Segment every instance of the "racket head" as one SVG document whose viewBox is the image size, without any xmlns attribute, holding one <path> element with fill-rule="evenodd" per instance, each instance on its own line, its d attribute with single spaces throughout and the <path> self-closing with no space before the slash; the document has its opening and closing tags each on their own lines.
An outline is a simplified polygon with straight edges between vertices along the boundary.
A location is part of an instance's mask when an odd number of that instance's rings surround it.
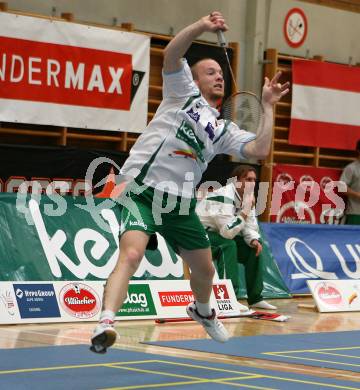
<svg viewBox="0 0 360 390">
<path fill-rule="evenodd" d="M 233 94 L 225 100 L 222 106 L 222 117 L 227 120 L 230 120 L 236 124 L 240 129 L 255 133 L 256 133 L 258 128 L 261 124 L 264 116 L 264 110 L 261 102 L 257 95 L 248 91 L 241 91 Z"/>
</svg>

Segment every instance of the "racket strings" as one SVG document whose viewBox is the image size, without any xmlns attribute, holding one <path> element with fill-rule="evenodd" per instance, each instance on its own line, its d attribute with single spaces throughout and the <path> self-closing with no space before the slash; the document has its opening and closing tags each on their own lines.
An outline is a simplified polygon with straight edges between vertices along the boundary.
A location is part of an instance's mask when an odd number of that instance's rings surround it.
<svg viewBox="0 0 360 390">
<path fill-rule="evenodd" d="M 261 103 L 256 96 L 248 92 L 240 92 L 228 98 L 224 103 L 222 109 L 223 118 L 229 120 L 230 120 L 238 125 L 240 129 L 246 130 L 255 133 L 260 125 L 263 115 Z"/>
</svg>

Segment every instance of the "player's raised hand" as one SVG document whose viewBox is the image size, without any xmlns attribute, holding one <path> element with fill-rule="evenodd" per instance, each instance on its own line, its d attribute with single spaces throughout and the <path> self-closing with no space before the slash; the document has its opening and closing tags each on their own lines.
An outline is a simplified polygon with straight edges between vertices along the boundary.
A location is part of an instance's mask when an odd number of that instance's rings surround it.
<svg viewBox="0 0 360 390">
<path fill-rule="evenodd" d="M 215 32 L 219 30 L 226 31 L 228 30 L 228 26 L 226 25 L 225 20 L 223 16 L 220 12 L 216 11 L 214 11 L 209 14 L 211 15 L 207 15 L 200 19 L 203 26 L 204 31 L 213 32 Z"/>
<path fill-rule="evenodd" d="M 279 81 L 282 72 L 277 72 L 273 79 L 269 81 L 269 78 L 265 77 L 265 80 L 262 93 L 262 102 L 266 104 L 275 104 L 284 96 L 289 92 L 290 84 L 289 82 L 282 84 Z"/>
</svg>

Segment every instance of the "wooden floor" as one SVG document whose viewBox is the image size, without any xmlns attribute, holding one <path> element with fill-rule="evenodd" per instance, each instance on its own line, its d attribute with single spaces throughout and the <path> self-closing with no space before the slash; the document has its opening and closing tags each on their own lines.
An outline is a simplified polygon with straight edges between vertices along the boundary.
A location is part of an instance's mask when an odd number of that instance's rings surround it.
<svg viewBox="0 0 360 390">
<path fill-rule="evenodd" d="M 205 338 L 205 333 L 201 326 L 193 322 L 155 324 L 152 320 L 144 320 L 140 321 L 123 321 L 116 324 L 121 337 L 115 346 L 128 350 L 155 353 L 170 356 L 185 357 L 203 361 L 227 363 L 238 365 L 314 375 L 321 377 L 336 378 L 360 383 L 360 374 L 349 371 L 319 368 L 315 369 L 309 366 L 288 364 L 257 359 L 253 359 L 159 347 L 139 344 L 143 341 L 177 340 L 195 338 Z M 247 318 L 222 320 L 232 336 L 241 336 L 300 333 L 331 332 L 353 330 L 359 330 L 360 324 L 360 312 L 344 313 L 319 313 L 313 309 L 298 307 L 304 304 L 310 306 L 314 304 L 312 298 L 303 297 L 290 299 L 272 300 L 271 303 L 278 305 L 278 312 L 292 317 L 288 322 L 278 322 L 258 320 Z M 80 344 L 88 344 L 94 323 L 85 322 L 83 323 L 20 325 L 0 326 L 0 348 L 18 348 L 38 346 Z"/>
</svg>

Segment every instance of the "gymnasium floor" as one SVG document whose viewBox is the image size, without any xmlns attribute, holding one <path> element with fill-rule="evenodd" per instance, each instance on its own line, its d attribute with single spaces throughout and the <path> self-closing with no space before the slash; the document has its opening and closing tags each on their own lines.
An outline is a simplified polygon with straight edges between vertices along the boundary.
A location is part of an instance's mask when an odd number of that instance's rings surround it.
<svg viewBox="0 0 360 390">
<path fill-rule="evenodd" d="M 360 339 L 354 338 L 352 348 L 354 365 L 340 369 L 317 367 L 299 362 L 280 362 L 255 358 L 227 355 L 222 353 L 220 343 L 216 354 L 191 350 L 143 344 L 150 341 L 170 341 L 196 339 L 205 339 L 206 335 L 201 326 L 193 322 L 156 324 L 152 320 L 144 321 L 125 321 L 117 324 L 117 329 L 121 336 L 112 352 L 103 357 L 87 352 L 87 347 L 94 323 L 78 323 L 0 326 L 0 355 L 3 361 L 0 365 L 0 389 L 2 381 L 6 379 L 6 389 L 38 389 L 37 378 L 32 374 L 51 371 L 51 377 L 62 376 L 64 381 L 63 388 L 86 389 L 110 388 L 114 389 L 177 388 L 211 388 L 218 389 L 234 387 L 265 389 L 312 389 L 329 388 L 360 389 L 359 357 Z M 312 298 L 296 298 L 270 301 L 277 305 L 279 313 L 292 316 L 288 322 L 278 322 L 241 318 L 223 320 L 232 337 L 308 333 L 339 332 L 339 339 L 343 331 L 360 331 L 360 312 L 352 313 L 320 313 L 308 308 L 299 308 L 298 304 L 313 304 Z M 86 384 L 82 378 L 91 378 L 90 371 L 97 378 L 101 378 L 104 374 L 95 375 L 97 371 L 105 368 L 116 368 L 110 382 L 91 380 Z M 79 352 L 73 352 L 67 362 L 55 360 L 56 353 L 72 347 L 45 349 L 50 346 L 77 346 Z M 72 372 L 73 378 L 81 380 L 81 386 L 70 380 L 70 385 L 65 385 L 71 377 L 63 367 L 84 369 L 89 366 L 94 368 L 87 372 Z M 229 372 L 224 380 L 223 373 L 221 378 L 204 376 L 205 369 L 214 373 Z M 55 387 L 43 377 L 39 378 L 42 390 Z M 20 372 L 28 374 L 25 387 L 19 384 Z M 22 352 L 34 357 L 34 361 L 21 361 Z M 187 376 L 183 374 L 184 368 L 201 370 Z M 16 363 L 12 365 L 10 352 L 16 353 L 13 358 Z M 129 365 L 138 364 L 141 360 L 143 366 L 135 368 Z M 162 377 L 161 381 L 154 379 L 155 372 Z M 177 371 L 168 372 L 170 366 L 177 367 Z M 27 349 L 7 352 L 3 349 L 21 349 Z M 132 371 L 132 376 L 127 377 L 124 372 Z M 140 372 L 145 378 L 145 382 L 140 380 Z M 44 367 L 48 359 L 49 368 Z M 50 353 L 54 360 L 51 364 Z"/>
</svg>

